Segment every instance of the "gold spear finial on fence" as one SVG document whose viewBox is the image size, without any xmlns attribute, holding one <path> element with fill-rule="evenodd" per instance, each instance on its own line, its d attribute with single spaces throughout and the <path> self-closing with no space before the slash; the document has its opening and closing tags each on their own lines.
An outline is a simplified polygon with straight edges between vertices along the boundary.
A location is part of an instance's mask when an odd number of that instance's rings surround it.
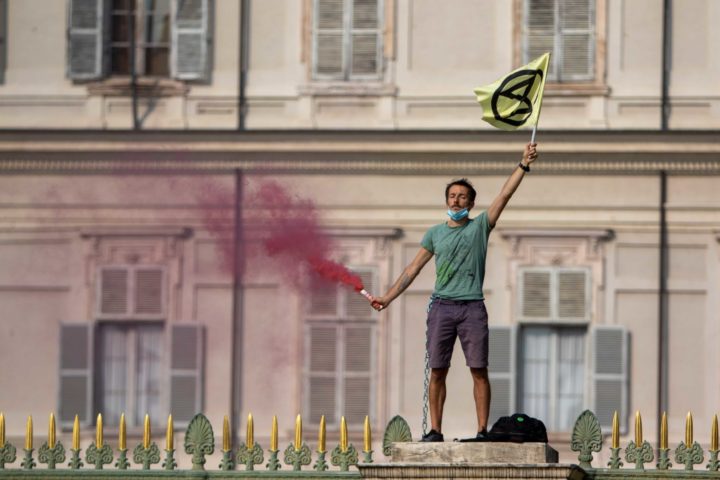
<svg viewBox="0 0 720 480">
<path fill-rule="evenodd" d="M 273 416 L 272 421 L 271 435 L 270 450 L 274 451 L 278 451 L 278 427 L 277 416 Z"/>
<path fill-rule="evenodd" d="M 25 450 L 33 450 L 33 425 L 32 416 L 28 416 L 26 424 L 26 429 Z"/>
<path fill-rule="evenodd" d="M 79 450 L 80 446 L 80 437 L 79 418 L 77 413 L 74 418 L 73 426 L 72 441 L 72 448 L 75 450 Z"/>
<path fill-rule="evenodd" d="M 612 422 L 612 437 L 611 448 L 619 448 L 619 422 L 618 413 L 615 409 Z"/>
<path fill-rule="evenodd" d="M 127 450 L 126 441 L 126 424 L 125 415 L 123 412 L 120 417 L 118 442 L 120 450 Z"/>
<path fill-rule="evenodd" d="M 371 434 L 371 429 L 370 425 L 369 416 L 366 416 L 364 422 L 364 452 L 370 452 L 372 443 Z"/>
<path fill-rule="evenodd" d="M 322 453 L 326 451 L 326 422 L 325 417 L 326 416 L 322 415 L 320 420 L 320 424 L 318 436 L 318 453 Z"/>
<path fill-rule="evenodd" d="M 151 430 L 150 419 L 147 413 L 144 418 L 143 441 L 143 448 L 148 449 L 150 448 L 151 434 Z"/>
<path fill-rule="evenodd" d="M 295 433 L 295 438 L 294 447 L 296 451 L 300 451 L 302 446 L 302 421 L 301 416 L 299 413 L 296 418 Z"/>
<path fill-rule="evenodd" d="M 5 420 L 4 415 L 1 411 L 0 414 L 0 448 L 3 448 L 5 445 Z"/>
<path fill-rule="evenodd" d="M 711 426 L 711 430 L 710 449 L 712 451 L 717 451 L 718 449 L 719 438 L 718 431 L 718 418 L 716 413 L 713 418 Z"/>
<path fill-rule="evenodd" d="M 689 411 L 687 414 L 686 418 L 685 441 L 686 446 L 689 447 L 693 444 L 693 421 L 691 412 Z"/>
<path fill-rule="evenodd" d="M 172 414 L 169 414 L 168 417 L 166 431 L 166 451 L 170 451 L 174 450 L 174 426 L 173 421 Z"/>
<path fill-rule="evenodd" d="M 101 449 L 103 445 L 103 429 L 102 414 L 98 414 L 96 424 L 96 448 Z"/>
<path fill-rule="evenodd" d="M 641 416 L 639 411 L 636 411 L 635 422 L 635 443 L 638 448 L 642 445 L 643 441 L 642 421 Z"/>
<path fill-rule="evenodd" d="M 341 417 L 340 432 L 340 449 L 342 452 L 346 452 L 348 448 L 347 429 L 347 424 L 344 416 Z"/>
<path fill-rule="evenodd" d="M 229 424 L 229 420 L 227 415 L 225 415 L 223 421 L 223 451 L 226 452 L 230 451 L 232 449 L 230 431 Z"/>
<path fill-rule="evenodd" d="M 50 449 L 54 449 L 56 441 L 56 427 L 54 413 L 50 413 L 48 431 L 48 445 Z"/>
<path fill-rule="evenodd" d="M 663 412 L 661 420 L 660 437 L 660 449 L 668 449 L 668 429 L 667 416 L 666 412 Z"/>
<path fill-rule="evenodd" d="M 254 425 L 253 418 L 251 413 L 249 413 L 248 416 L 246 431 L 246 443 L 248 450 L 252 450 L 254 447 Z"/>
</svg>

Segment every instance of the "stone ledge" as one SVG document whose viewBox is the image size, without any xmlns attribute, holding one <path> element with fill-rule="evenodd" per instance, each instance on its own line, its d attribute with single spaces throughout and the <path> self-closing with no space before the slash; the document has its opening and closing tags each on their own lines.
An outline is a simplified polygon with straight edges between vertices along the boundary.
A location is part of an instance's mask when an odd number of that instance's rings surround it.
<svg viewBox="0 0 720 480">
<path fill-rule="evenodd" d="M 434 443 L 412 442 L 399 442 L 391 444 L 391 462 L 414 464 L 418 463 L 427 464 L 552 464 L 558 462 L 558 452 L 546 443 L 469 442 L 438 442 Z"/>
<path fill-rule="evenodd" d="M 384 479 L 421 479 L 425 480 L 472 479 L 498 480 L 503 479 L 549 479 L 558 480 L 562 479 L 581 480 L 587 478 L 586 472 L 576 465 L 560 464 L 517 465 L 511 464 L 438 464 L 428 465 L 393 463 L 391 464 L 359 464 L 358 467 L 363 479 L 377 480 Z"/>
</svg>

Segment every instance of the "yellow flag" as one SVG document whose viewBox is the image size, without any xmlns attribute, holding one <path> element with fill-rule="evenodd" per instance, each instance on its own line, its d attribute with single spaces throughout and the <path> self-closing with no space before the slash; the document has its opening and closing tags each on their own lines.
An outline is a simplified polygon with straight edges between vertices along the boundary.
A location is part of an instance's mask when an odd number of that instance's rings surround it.
<svg viewBox="0 0 720 480">
<path fill-rule="evenodd" d="M 510 73 L 504 77 L 489 85 L 473 89 L 477 99 L 483 108 L 483 119 L 495 127 L 505 130 L 514 130 L 527 125 L 536 125 L 539 117 L 550 54 L 546 53 L 540 57 Z"/>
</svg>

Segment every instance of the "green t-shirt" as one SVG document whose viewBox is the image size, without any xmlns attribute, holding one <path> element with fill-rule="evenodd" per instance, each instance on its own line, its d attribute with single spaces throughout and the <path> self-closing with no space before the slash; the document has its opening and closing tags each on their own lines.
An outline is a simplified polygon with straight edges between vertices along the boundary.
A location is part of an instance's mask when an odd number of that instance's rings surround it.
<svg viewBox="0 0 720 480">
<path fill-rule="evenodd" d="M 458 300 L 469 300 L 484 299 L 482 290 L 485 270 L 485 264 L 488 240 L 491 229 L 486 211 L 478 216 L 469 220 L 464 226 L 456 227 L 450 227 L 445 223 L 433 226 L 425 234 L 421 242 L 421 246 L 435 255 L 436 273 L 436 281 L 433 295 L 439 298 Z"/>
</svg>

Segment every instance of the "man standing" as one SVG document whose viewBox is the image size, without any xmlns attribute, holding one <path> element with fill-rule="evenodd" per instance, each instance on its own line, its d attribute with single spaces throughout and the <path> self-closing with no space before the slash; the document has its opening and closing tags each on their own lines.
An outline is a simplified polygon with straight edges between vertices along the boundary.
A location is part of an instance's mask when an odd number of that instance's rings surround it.
<svg viewBox="0 0 720 480">
<path fill-rule="evenodd" d="M 372 307 L 380 311 L 406 290 L 429 260 L 435 255 L 436 281 L 428 312 L 427 325 L 427 347 L 430 368 L 429 403 L 432 429 L 421 438 L 424 442 L 443 442 L 442 425 L 443 408 L 446 396 L 446 381 L 455 340 L 459 337 L 472 378 L 478 428 L 476 436 L 467 440 L 476 441 L 487 440 L 487 425 L 491 395 L 488 377 L 488 318 L 483 299 L 483 285 L 488 237 L 503 210 L 537 157 L 536 144 L 527 143 L 522 159 L 487 210 L 471 220 L 468 215 L 474 205 L 476 191 L 467 179 L 456 180 L 447 185 L 445 193 L 449 219 L 445 222 L 430 228 L 423 237 L 419 252 L 384 296 L 371 299 Z"/>
</svg>

